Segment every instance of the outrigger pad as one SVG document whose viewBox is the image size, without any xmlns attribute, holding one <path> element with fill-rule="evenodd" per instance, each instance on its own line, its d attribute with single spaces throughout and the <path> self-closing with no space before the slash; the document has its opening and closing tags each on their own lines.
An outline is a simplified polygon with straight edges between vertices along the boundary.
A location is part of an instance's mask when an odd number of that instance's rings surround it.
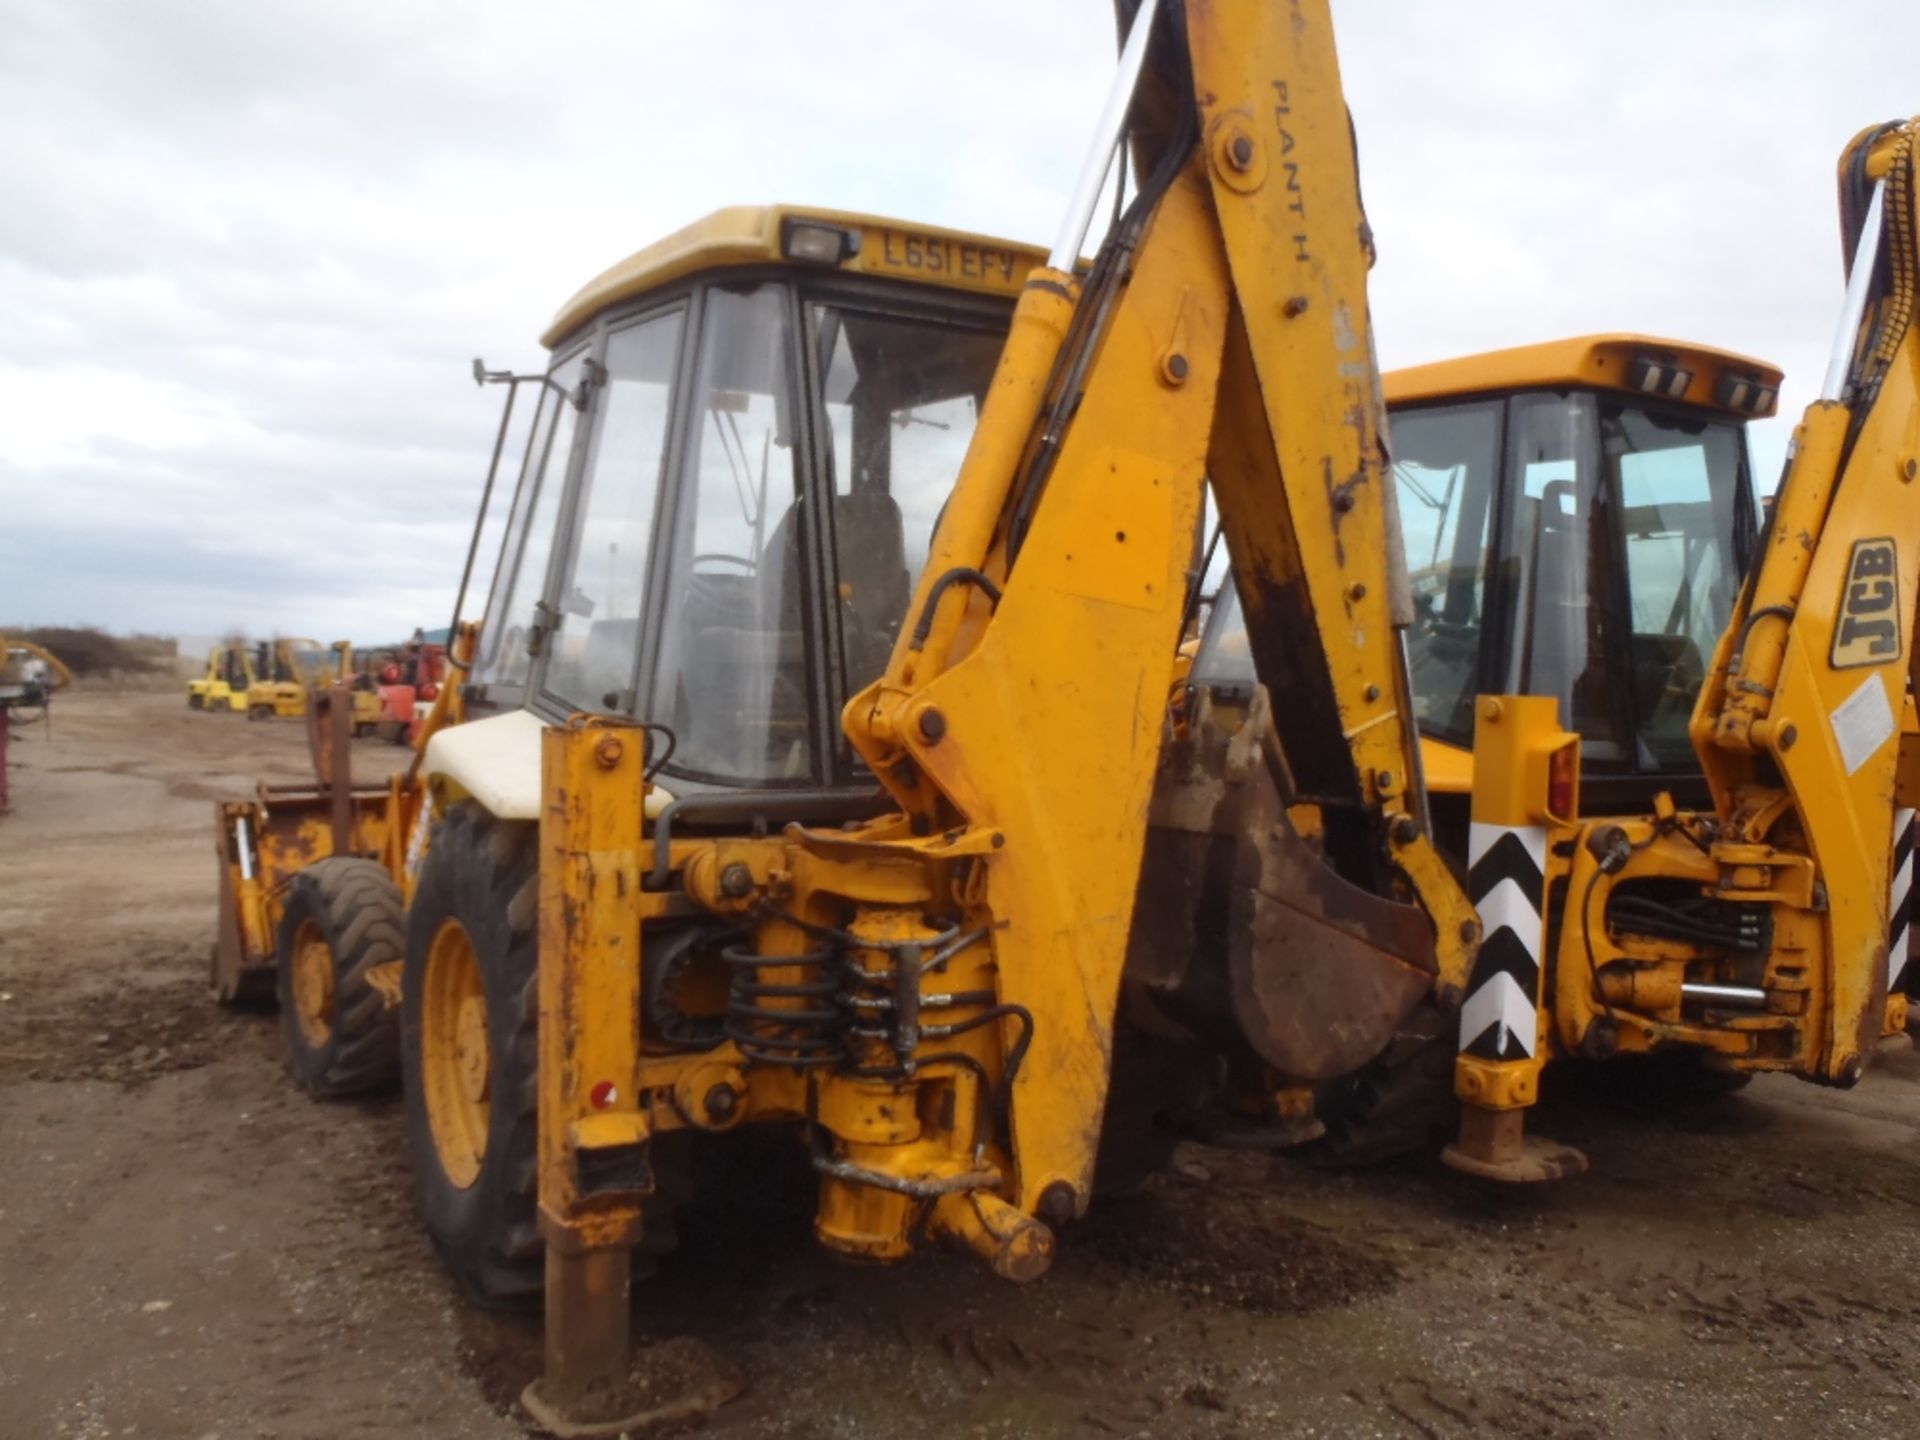
<svg viewBox="0 0 1920 1440">
<path fill-rule="evenodd" d="M 1590 1165 L 1583 1151 L 1541 1136 L 1527 1135 L 1520 1140 L 1518 1153 L 1502 1160 L 1485 1160 L 1470 1154 L 1457 1145 L 1449 1145 L 1442 1151 L 1442 1159 L 1450 1168 L 1484 1179 L 1515 1184 L 1529 1184 L 1572 1178 L 1585 1173 Z"/>
<path fill-rule="evenodd" d="M 635 1350 L 627 1375 L 603 1389 L 593 1389 L 582 1401 L 563 1410 L 543 1397 L 539 1378 L 526 1385 L 520 1403 L 534 1423 L 561 1440 L 596 1440 L 694 1420 L 735 1399 L 746 1388 L 740 1372 L 730 1361 L 697 1340 L 681 1336 Z"/>
</svg>

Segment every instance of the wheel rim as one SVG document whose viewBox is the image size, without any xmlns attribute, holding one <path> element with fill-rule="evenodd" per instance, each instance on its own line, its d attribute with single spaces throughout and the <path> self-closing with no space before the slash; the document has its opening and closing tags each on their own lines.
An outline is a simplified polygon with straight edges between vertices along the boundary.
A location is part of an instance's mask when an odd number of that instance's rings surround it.
<svg viewBox="0 0 1920 1440">
<path fill-rule="evenodd" d="M 308 920 L 301 924 L 294 938 L 292 956 L 292 1000 L 300 1033 L 309 1048 L 318 1049 L 327 1044 L 333 1032 L 334 996 L 332 955 L 325 936 L 314 921 Z"/>
<path fill-rule="evenodd" d="M 428 950 L 421 1000 L 421 1072 L 429 1126 L 442 1170 L 457 1188 L 467 1189 L 477 1179 L 486 1148 L 490 1111 L 491 1064 L 485 999 L 480 970 L 470 937 L 457 920 L 448 919 L 436 930 Z"/>
</svg>

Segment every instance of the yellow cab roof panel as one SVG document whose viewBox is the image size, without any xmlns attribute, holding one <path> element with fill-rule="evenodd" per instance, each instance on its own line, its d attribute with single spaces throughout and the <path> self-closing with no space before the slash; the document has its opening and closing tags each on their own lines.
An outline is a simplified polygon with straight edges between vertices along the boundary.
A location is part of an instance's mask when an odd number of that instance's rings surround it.
<svg viewBox="0 0 1920 1440">
<path fill-rule="evenodd" d="M 1420 402 L 1489 391 L 1530 388 L 1588 387 L 1641 393 L 1627 378 L 1635 361 L 1644 358 L 1688 371 L 1692 376 L 1682 395 L 1661 397 L 1750 417 L 1772 415 L 1777 407 L 1777 392 L 1783 372 L 1768 362 L 1704 346 L 1636 334 L 1621 333 L 1589 335 L 1481 353 L 1387 372 L 1382 379 L 1388 404 Z M 1760 408 L 1735 409 L 1718 398 L 1721 377 L 1730 375 L 1754 381 L 1775 394 Z"/>
<path fill-rule="evenodd" d="M 729 207 L 718 210 L 636 252 L 589 282 L 563 306 L 541 339 L 550 348 L 600 311 L 696 272 L 754 265 L 787 264 L 797 268 L 886 276 L 932 286 L 1012 297 L 1017 295 L 1031 269 L 1046 259 L 1042 248 L 982 235 L 849 212 L 787 205 Z M 836 265 L 785 260 L 782 239 L 788 221 L 815 223 L 847 232 L 853 239 L 851 252 Z"/>
</svg>

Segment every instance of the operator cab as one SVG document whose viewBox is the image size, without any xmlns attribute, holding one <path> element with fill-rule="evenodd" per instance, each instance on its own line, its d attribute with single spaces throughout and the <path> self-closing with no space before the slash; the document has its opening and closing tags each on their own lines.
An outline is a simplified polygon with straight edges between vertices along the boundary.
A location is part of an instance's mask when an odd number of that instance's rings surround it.
<svg viewBox="0 0 1920 1440">
<path fill-rule="evenodd" d="M 872 792 L 839 730 L 840 708 L 883 671 L 997 365 L 1016 296 L 1042 252 L 1007 242 L 833 212 L 776 207 L 723 210 L 638 253 L 589 284 L 565 306 L 543 340 L 552 353 L 510 511 L 467 697 L 480 729 L 490 712 L 523 712 L 551 722 L 579 712 L 630 717 L 651 724 L 660 783 L 671 792 Z"/>
<path fill-rule="evenodd" d="M 1393 466 L 1414 606 L 1407 647 L 1424 760 L 1443 842 L 1456 821 L 1464 838 L 1464 796 L 1471 790 L 1474 701 L 1479 694 L 1552 694 L 1560 700 L 1562 723 L 1582 736 L 1582 785 L 1593 805 L 1609 811 L 1644 809 L 1656 789 L 1691 797 L 1701 783 L 1688 729 L 1693 705 L 1756 544 L 1756 507 L 1744 425 L 1774 413 L 1781 372 L 1759 361 L 1695 346 L 1630 336 L 1596 336 L 1497 351 L 1386 374 Z M 1218 687 L 1252 682 L 1238 606 L 1230 589 L 1212 617 L 1195 663 L 1194 683 Z"/>
</svg>

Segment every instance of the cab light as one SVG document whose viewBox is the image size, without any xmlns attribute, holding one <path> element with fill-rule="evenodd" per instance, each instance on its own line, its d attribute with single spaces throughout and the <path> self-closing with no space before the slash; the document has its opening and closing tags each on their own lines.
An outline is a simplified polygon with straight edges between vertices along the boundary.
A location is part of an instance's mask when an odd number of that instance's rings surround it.
<svg viewBox="0 0 1920 1440">
<path fill-rule="evenodd" d="M 1777 396 L 1776 388 L 1755 377 L 1736 374 L 1726 374 L 1721 377 L 1716 388 L 1716 400 L 1722 407 L 1739 411 L 1751 415 L 1764 415 L 1772 412 Z"/>
<path fill-rule="evenodd" d="M 1627 382 L 1631 388 L 1647 393 L 1678 399 L 1683 397 L 1693 377 L 1691 372 L 1674 364 L 1649 357 L 1636 357 L 1628 369 Z"/>
<path fill-rule="evenodd" d="M 859 232 L 817 222 L 790 219 L 783 222 L 782 253 L 789 260 L 828 265 L 837 265 L 859 253 Z"/>
</svg>

